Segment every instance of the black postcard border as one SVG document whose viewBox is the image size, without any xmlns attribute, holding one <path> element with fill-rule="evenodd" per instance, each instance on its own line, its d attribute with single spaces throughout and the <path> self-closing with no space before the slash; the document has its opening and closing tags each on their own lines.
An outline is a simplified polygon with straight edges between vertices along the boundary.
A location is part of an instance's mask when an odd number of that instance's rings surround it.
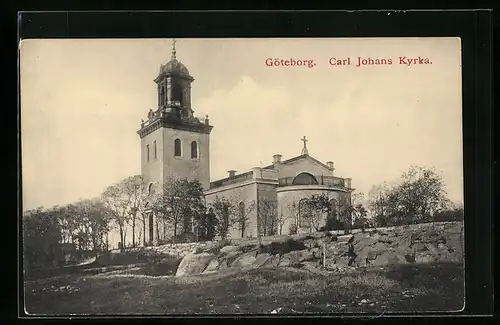
<svg viewBox="0 0 500 325">
<path fill-rule="evenodd" d="M 41 38 L 155 38 L 284 37 L 459 37 L 462 41 L 462 65 L 464 169 L 465 195 L 466 307 L 459 315 L 490 315 L 493 311 L 493 155 L 493 110 L 492 75 L 493 71 L 492 10 L 404 11 L 372 10 L 368 11 L 217 11 L 205 12 L 200 11 L 166 12 L 127 11 L 59 12 L 22 12 L 18 14 L 18 39 Z M 20 136 L 19 94 L 16 88 L 13 127 L 16 151 L 13 155 L 19 174 L 15 181 L 18 191 L 13 198 L 17 203 L 18 257 L 22 249 L 21 230 L 19 224 L 22 200 Z M 19 268 L 18 292 L 19 296 L 18 315 L 23 317 L 22 273 Z M 19 71 L 16 65 L 17 88 L 19 88 Z"/>
</svg>

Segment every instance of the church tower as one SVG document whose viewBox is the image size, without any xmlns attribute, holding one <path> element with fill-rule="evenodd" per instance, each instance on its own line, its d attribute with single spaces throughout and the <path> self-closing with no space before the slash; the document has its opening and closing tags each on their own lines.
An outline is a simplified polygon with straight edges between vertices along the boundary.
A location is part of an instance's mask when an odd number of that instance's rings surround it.
<svg viewBox="0 0 500 325">
<path fill-rule="evenodd" d="M 157 86 L 157 107 L 148 111 L 147 120 L 141 122 L 141 128 L 137 132 L 141 139 L 141 171 L 146 180 L 159 188 L 171 177 L 179 178 L 196 179 L 200 181 L 204 189 L 208 189 L 210 184 L 209 169 L 209 137 L 213 127 L 209 125 L 208 115 L 205 119 L 196 118 L 191 103 L 191 85 L 194 80 L 185 66 L 176 58 L 175 39 L 173 43 L 171 60 L 160 68 L 159 74 L 154 81 Z"/>
</svg>

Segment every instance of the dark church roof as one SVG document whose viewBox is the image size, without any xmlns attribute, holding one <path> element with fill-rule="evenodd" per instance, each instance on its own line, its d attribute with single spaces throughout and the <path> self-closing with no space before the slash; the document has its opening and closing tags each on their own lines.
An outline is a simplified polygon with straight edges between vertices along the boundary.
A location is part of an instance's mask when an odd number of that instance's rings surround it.
<svg viewBox="0 0 500 325">
<path fill-rule="evenodd" d="M 166 73 L 167 74 L 178 74 L 183 75 L 190 76 L 189 71 L 186 66 L 176 59 L 174 58 L 168 62 L 164 65 L 161 65 L 160 70 L 160 74 Z"/>
</svg>

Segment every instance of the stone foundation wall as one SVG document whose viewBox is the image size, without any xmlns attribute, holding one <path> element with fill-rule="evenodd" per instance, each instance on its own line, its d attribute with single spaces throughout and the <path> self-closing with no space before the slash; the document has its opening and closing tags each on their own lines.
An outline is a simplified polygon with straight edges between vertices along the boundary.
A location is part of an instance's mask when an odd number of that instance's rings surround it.
<svg viewBox="0 0 500 325">
<path fill-rule="evenodd" d="M 147 249 L 164 255 L 174 256 L 179 257 L 183 257 L 187 255 L 187 254 L 196 250 L 205 250 L 209 249 L 215 245 L 216 245 L 216 242 L 208 241 L 210 242 L 178 243 L 180 244 L 168 244 L 157 246 L 147 247 Z"/>
</svg>

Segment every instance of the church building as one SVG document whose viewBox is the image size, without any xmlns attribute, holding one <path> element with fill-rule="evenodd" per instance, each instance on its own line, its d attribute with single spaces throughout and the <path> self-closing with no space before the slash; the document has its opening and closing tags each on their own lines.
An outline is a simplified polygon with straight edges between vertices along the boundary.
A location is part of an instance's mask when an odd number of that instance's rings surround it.
<svg viewBox="0 0 500 325">
<path fill-rule="evenodd" d="M 283 160 L 281 154 L 275 154 L 269 166 L 259 167 L 240 173 L 230 169 L 226 178 L 210 181 L 210 135 L 213 128 L 207 116 L 203 118 L 195 117 L 191 102 L 191 86 L 194 80 L 186 66 L 177 60 L 174 40 L 171 60 L 160 68 L 159 74 L 155 80 L 158 96 L 157 108 L 148 112 L 146 120 L 141 122 L 141 127 L 137 132 L 141 139 L 141 173 L 150 184 L 150 188 L 160 189 L 172 177 L 199 180 L 203 187 L 207 206 L 219 198 L 228 200 L 233 203 L 238 214 L 244 215 L 246 222 L 243 226 L 236 223 L 230 227 L 229 238 L 254 237 L 267 233 L 288 234 L 292 227 L 310 229 L 311 224 L 305 224 L 300 215 L 307 212 L 301 207 L 301 202 L 312 195 L 326 194 L 333 204 L 338 200 L 345 199 L 350 201 L 351 179 L 336 177 L 334 173 L 334 163 L 330 161 L 324 163 L 309 155 L 306 136 L 302 138 L 303 143 L 300 155 Z M 151 213 L 149 220 L 149 230 L 148 239 L 152 242 L 157 242 L 158 231 L 154 228 L 159 226 Z M 263 220 L 271 215 L 281 221 L 274 224 L 275 230 L 263 232 Z"/>
</svg>

